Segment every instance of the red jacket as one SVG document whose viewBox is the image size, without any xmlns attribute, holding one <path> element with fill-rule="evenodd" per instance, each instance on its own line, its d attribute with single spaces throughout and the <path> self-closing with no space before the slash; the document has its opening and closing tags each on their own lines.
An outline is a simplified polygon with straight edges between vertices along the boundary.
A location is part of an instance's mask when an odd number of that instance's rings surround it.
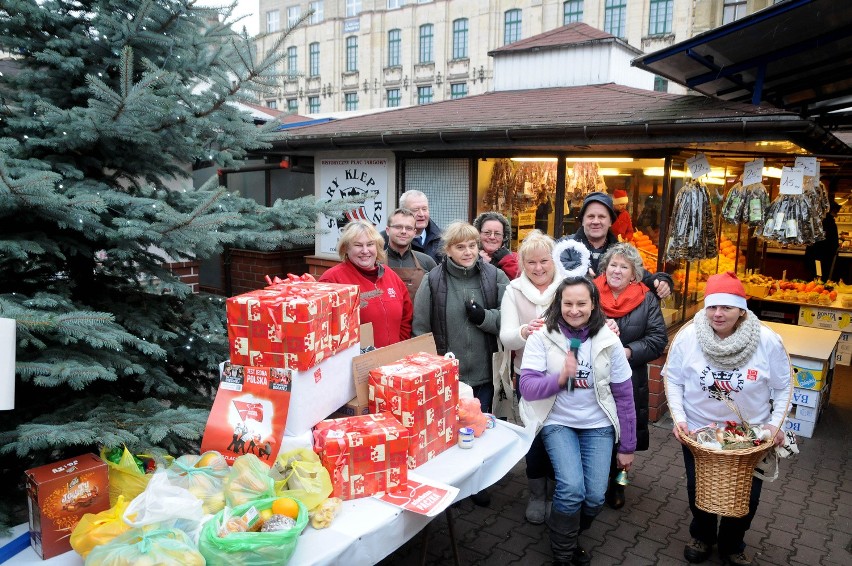
<svg viewBox="0 0 852 566">
<path fill-rule="evenodd" d="M 406 285 L 394 271 L 379 264 L 379 276 L 375 284 L 363 276 L 359 270 L 347 259 L 339 264 L 329 269 L 320 276 L 319 281 L 324 282 L 358 285 L 361 293 L 360 320 L 362 324 L 369 322 L 373 323 L 374 343 L 377 348 L 393 344 L 411 337 L 413 306 Z"/>
<path fill-rule="evenodd" d="M 620 234 L 622 240 L 628 242 L 632 241 L 634 229 L 633 227 L 631 218 L 627 210 L 623 210 L 618 215 L 611 227 L 611 231 L 617 238 Z"/>
<path fill-rule="evenodd" d="M 510 252 L 494 265 L 504 271 L 510 280 L 516 279 L 520 274 L 520 268 L 517 254 L 513 252 Z"/>
</svg>

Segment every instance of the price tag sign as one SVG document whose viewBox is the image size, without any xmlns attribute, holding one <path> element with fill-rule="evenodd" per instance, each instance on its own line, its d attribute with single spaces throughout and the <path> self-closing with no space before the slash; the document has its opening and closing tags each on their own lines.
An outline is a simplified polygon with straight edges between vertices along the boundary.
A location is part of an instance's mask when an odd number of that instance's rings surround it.
<svg viewBox="0 0 852 566">
<path fill-rule="evenodd" d="M 804 173 L 803 169 L 796 167 L 783 167 L 780 185 L 780 194 L 803 194 L 803 181 Z"/>
<path fill-rule="evenodd" d="M 710 164 L 704 154 L 699 154 L 686 160 L 686 164 L 693 179 L 697 179 L 711 172 Z"/>
<path fill-rule="evenodd" d="M 796 156 L 794 167 L 802 169 L 805 176 L 817 176 L 817 157 Z"/>
<path fill-rule="evenodd" d="M 742 184 L 744 187 L 750 185 L 762 182 L 762 173 L 764 162 L 764 158 L 759 158 L 745 164 L 744 168 Z"/>
</svg>

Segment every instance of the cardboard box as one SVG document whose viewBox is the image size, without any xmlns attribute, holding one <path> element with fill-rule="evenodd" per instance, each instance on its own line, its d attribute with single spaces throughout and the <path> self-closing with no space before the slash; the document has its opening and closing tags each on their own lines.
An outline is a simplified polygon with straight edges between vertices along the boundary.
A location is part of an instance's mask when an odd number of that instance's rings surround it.
<svg viewBox="0 0 852 566">
<path fill-rule="evenodd" d="M 409 439 L 409 432 L 390 412 L 326 420 L 317 424 L 314 430 L 315 443 L 314 448 L 331 477 L 333 486 L 333 495 L 345 500 L 368 497 L 380 492 L 399 492 L 407 487 L 407 459 Z"/>
<path fill-rule="evenodd" d="M 784 423 L 784 431 L 789 430 L 793 432 L 798 436 L 809 438 L 813 437 L 813 435 L 816 423 L 801 420 L 788 416 Z"/>
<path fill-rule="evenodd" d="M 793 381 L 794 387 L 818 391 L 824 388 L 829 371 L 829 364 L 824 360 L 810 359 L 792 355 L 790 356 L 793 372 Z"/>
<path fill-rule="evenodd" d="M 358 401 L 357 395 L 337 410 L 334 414 L 338 417 L 354 416 L 365 415 L 370 413 L 368 405 L 361 405 Z"/>
<path fill-rule="evenodd" d="M 844 341 L 840 340 L 837 345 L 837 353 L 852 353 L 852 342 L 848 341 Z M 841 334 L 847 334 L 846 332 Z"/>
<path fill-rule="evenodd" d="M 848 332 L 852 332 L 852 311 L 813 306 L 800 306 L 798 321 L 798 325 L 803 326 Z"/>
<path fill-rule="evenodd" d="M 799 388 L 794 388 L 792 402 L 794 405 L 815 408 L 819 407 L 821 402 L 821 398 L 826 396 L 827 391 L 815 391 Z"/>
<path fill-rule="evenodd" d="M 107 464 L 94 454 L 85 454 L 77 457 L 25 471 L 28 498 L 30 541 L 35 552 L 45 560 L 71 550 L 70 534 L 84 514 L 101 512 L 110 508 Z"/>
<path fill-rule="evenodd" d="M 227 299 L 226 306 L 231 363 L 238 365 L 297 369 L 301 371 L 308 370 L 340 351 L 359 343 L 359 295 L 357 286 L 304 282 L 300 284 L 283 284 L 267 289 L 250 292 Z"/>
<path fill-rule="evenodd" d="M 408 467 L 412 469 L 423 464 L 455 444 L 456 440 L 459 372 L 459 361 L 454 358 L 448 358 L 431 353 L 421 352 L 405 356 L 394 363 L 372 369 L 369 373 L 369 402 L 370 412 L 390 411 L 410 432 Z"/>
<path fill-rule="evenodd" d="M 848 352 L 842 352 L 838 351 L 835 356 L 835 363 L 839 365 L 849 366 L 852 362 L 852 355 Z"/>
<path fill-rule="evenodd" d="M 805 405 L 797 406 L 795 407 L 794 418 L 798 420 L 810 422 L 817 422 L 821 411 L 821 407 L 816 408 L 804 406 Z"/>
</svg>

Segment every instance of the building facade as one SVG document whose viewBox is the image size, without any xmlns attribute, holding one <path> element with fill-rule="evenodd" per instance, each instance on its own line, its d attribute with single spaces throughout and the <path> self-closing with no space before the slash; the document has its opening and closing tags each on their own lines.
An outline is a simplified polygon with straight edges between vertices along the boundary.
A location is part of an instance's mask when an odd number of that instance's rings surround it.
<svg viewBox="0 0 852 566">
<path fill-rule="evenodd" d="M 271 34 L 258 40 L 258 50 L 263 54 L 274 45 L 280 34 L 311 14 L 283 43 L 287 54 L 278 88 L 264 97 L 264 105 L 288 112 L 311 115 L 409 106 L 479 94 L 492 90 L 493 62 L 488 52 L 503 46 L 573 22 L 582 22 L 620 38 L 647 54 L 774 4 L 776 0 L 259 0 L 260 31 Z M 682 88 L 657 78 L 653 87 L 660 91 L 685 92 Z"/>
</svg>

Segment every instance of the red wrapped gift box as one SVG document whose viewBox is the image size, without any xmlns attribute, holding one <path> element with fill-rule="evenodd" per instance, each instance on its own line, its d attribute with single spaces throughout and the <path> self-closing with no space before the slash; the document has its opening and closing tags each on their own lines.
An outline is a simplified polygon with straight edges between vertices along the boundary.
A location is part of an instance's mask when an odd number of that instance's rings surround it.
<svg viewBox="0 0 852 566">
<path fill-rule="evenodd" d="M 314 449 L 319 455 L 323 465 L 329 471 L 333 486 L 333 495 L 345 500 L 371 496 L 380 492 L 397 492 L 406 488 L 408 475 L 406 463 L 409 441 L 409 432 L 391 413 L 384 413 L 323 420 L 314 427 Z"/>
<path fill-rule="evenodd" d="M 408 467 L 414 468 L 433 458 L 454 444 L 457 425 L 458 385 L 458 360 L 422 352 L 406 356 L 394 364 L 379 367 L 369 371 L 369 409 L 371 413 L 390 411 L 410 432 Z"/>
<path fill-rule="evenodd" d="M 305 282 L 298 284 L 277 285 L 273 288 L 255 291 L 229 298 L 226 305 L 231 362 L 238 365 L 261 366 L 307 370 L 339 351 L 359 342 L 358 286 Z M 337 303 L 337 316 L 333 307 Z"/>
</svg>

